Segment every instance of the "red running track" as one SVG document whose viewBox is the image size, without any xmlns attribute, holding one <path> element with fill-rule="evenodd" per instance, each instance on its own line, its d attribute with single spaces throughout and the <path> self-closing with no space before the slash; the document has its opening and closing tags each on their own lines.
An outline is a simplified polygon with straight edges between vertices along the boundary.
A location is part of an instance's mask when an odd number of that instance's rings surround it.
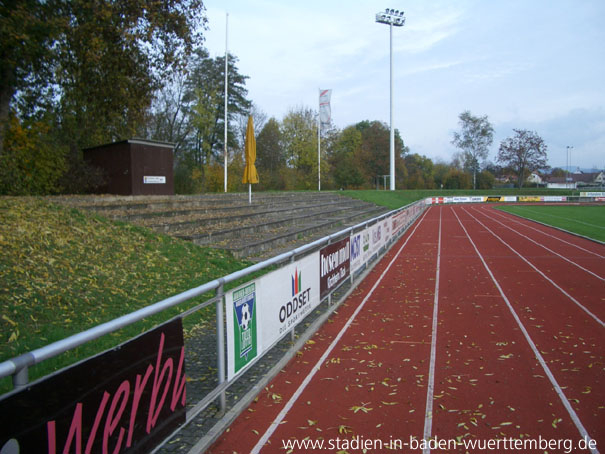
<svg viewBox="0 0 605 454">
<path fill-rule="evenodd" d="M 325 325 L 207 452 L 217 453 L 358 452 L 392 452 L 470 452 L 515 450 L 521 452 L 599 452 L 605 444 L 605 284 L 605 246 L 507 215 L 486 205 L 434 206 L 404 235 Z"/>
</svg>

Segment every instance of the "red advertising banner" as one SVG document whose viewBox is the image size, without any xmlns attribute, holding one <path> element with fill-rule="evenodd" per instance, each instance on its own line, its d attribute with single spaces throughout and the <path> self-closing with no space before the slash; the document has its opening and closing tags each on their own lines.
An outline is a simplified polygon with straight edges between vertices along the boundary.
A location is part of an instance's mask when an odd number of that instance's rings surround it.
<svg viewBox="0 0 605 454">
<path fill-rule="evenodd" d="M 182 322 L 176 319 L 113 349 L 64 369 L 17 392 L 10 393 L 0 400 L 0 451 L 47 454 L 68 453 L 148 453 L 185 421 L 186 387 Z"/>
<path fill-rule="evenodd" d="M 322 299 L 329 294 L 329 292 L 335 288 L 350 275 L 350 238 L 349 237 L 335 243 L 329 244 L 320 250 L 320 298 Z"/>
</svg>

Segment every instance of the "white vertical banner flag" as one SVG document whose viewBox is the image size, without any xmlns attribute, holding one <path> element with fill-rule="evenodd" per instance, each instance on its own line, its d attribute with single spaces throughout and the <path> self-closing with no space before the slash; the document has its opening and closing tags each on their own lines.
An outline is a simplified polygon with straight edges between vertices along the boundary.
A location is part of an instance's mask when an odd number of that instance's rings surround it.
<svg viewBox="0 0 605 454">
<path fill-rule="evenodd" d="M 325 128 L 329 127 L 331 120 L 331 109 L 330 102 L 332 89 L 322 90 L 320 88 L 319 104 L 320 114 L 320 122 L 322 130 Z"/>
</svg>

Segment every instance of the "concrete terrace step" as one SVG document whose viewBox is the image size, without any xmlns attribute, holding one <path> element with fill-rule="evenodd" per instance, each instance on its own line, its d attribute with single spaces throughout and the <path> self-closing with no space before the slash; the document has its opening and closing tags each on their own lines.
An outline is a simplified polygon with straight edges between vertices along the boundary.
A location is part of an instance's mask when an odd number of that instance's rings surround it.
<svg viewBox="0 0 605 454">
<path fill-rule="evenodd" d="M 208 194 L 188 196 L 73 196 L 49 198 L 51 202 L 60 203 L 71 207 L 92 211 L 106 217 L 129 222 L 206 246 L 228 249 L 237 257 L 258 260 L 270 257 L 385 212 L 385 208 L 370 203 L 344 197 L 337 192 L 281 192 L 277 193 L 252 193 L 252 204 L 248 204 L 248 193 Z"/>
<path fill-rule="evenodd" d="M 285 215 L 290 213 L 322 207 L 326 207 L 342 206 L 342 200 L 333 201 L 327 200 L 313 203 L 293 204 L 291 202 L 271 203 L 259 205 L 240 205 L 232 207 L 214 208 L 210 210 L 190 210 L 176 216 L 167 216 L 159 218 L 157 216 L 137 215 L 128 218 L 130 220 L 157 230 L 166 232 L 173 231 L 178 231 L 179 228 L 183 228 L 216 224 L 223 222 L 229 222 L 235 217 L 241 218 L 250 217 L 262 217 L 272 214 L 278 214 Z"/>
<path fill-rule="evenodd" d="M 280 207 L 286 206 L 291 207 L 293 201 L 289 200 L 275 202 L 270 200 L 264 203 L 254 202 L 251 204 L 247 203 L 243 204 L 239 203 L 231 205 L 203 206 L 198 206 L 181 209 L 175 208 L 168 211 L 163 210 L 159 211 L 152 210 L 132 213 L 120 211 L 113 218 L 125 221 L 144 221 L 148 220 L 151 226 L 163 224 L 153 224 L 159 217 L 166 223 L 170 223 L 174 222 L 169 218 L 175 218 L 174 223 L 180 222 L 179 218 L 192 217 L 208 215 L 208 217 L 216 217 L 222 213 L 227 213 L 235 211 L 241 211 L 258 212 L 258 210 L 278 211 Z M 314 203 L 329 204 L 338 203 L 329 199 L 320 199 Z M 305 202 L 313 202 L 313 200 L 305 200 Z M 102 214 L 107 215 L 107 213 Z"/>
<path fill-rule="evenodd" d="M 267 232 L 271 234 L 262 236 L 256 233 L 240 235 L 236 238 L 231 238 L 225 241 L 217 241 L 213 246 L 230 250 L 237 257 L 245 257 L 252 260 L 262 258 L 266 258 L 277 255 L 276 249 L 283 248 L 288 250 L 311 241 L 310 236 L 315 235 L 319 238 L 335 232 L 362 221 L 379 215 L 387 211 L 381 207 L 372 207 L 359 211 L 355 211 L 342 215 L 328 217 L 322 220 L 315 220 L 296 226 L 284 226 Z"/>
<path fill-rule="evenodd" d="M 225 236 L 230 237 L 235 233 L 240 234 L 249 230 L 256 232 L 266 231 L 276 227 L 289 225 L 301 222 L 310 217 L 321 216 L 325 214 L 331 215 L 342 212 L 366 208 L 368 204 L 351 201 L 350 202 L 303 206 L 293 206 L 289 209 L 258 212 L 240 215 L 236 214 L 219 218 L 214 218 L 206 222 L 206 220 L 192 221 L 171 229 L 169 224 L 157 226 L 156 230 L 167 231 L 178 237 L 188 240 L 195 240 L 197 244 L 207 244 Z"/>
<path fill-rule="evenodd" d="M 185 196 L 181 195 L 175 196 L 86 196 L 54 197 L 49 200 L 90 211 L 97 211 L 106 214 L 115 210 L 117 215 L 127 216 L 132 212 L 142 211 L 181 210 L 185 208 L 213 208 L 220 209 L 224 207 L 248 204 L 248 195 L 240 193 L 228 193 L 224 194 L 208 194 Z M 254 205 L 261 205 L 267 203 L 291 202 L 299 199 L 311 201 L 343 199 L 336 193 L 263 193 L 253 194 L 252 200 Z"/>
</svg>

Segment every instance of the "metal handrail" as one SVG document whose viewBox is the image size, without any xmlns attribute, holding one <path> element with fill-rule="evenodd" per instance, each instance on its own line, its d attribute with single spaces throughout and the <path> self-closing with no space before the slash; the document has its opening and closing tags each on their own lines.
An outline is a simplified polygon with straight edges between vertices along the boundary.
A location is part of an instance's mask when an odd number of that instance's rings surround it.
<svg viewBox="0 0 605 454">
<path fill-rule="evenodd" d="M 102 324 L 10 359 L 0 363 L 0 378 L 12 375 L 16 375 L 30 367 L 52 357 L 56 356 L 90 341 L 115 331 L 203 294 L 258 271 L 304 253 L 332 240 L 379 221 L 423 201 L 417 201 L 362 222 L 299 247 L 225 276 L 188 290 Z M 27 384 L 27 376 L 23 379 Z"/>
</svg>

